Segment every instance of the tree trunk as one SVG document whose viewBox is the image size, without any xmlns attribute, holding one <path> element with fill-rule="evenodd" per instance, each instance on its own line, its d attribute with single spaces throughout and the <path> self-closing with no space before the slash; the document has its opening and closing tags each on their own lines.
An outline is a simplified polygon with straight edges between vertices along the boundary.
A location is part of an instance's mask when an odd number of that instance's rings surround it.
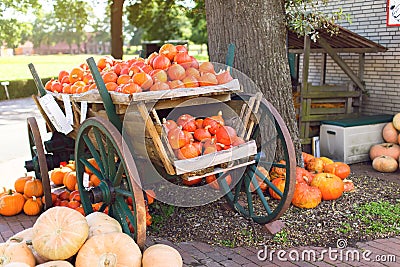
<svg viewBox="0 0 400 267">
<path fill-rule="evenodd" d="M 122 18 L 123 12 L 123 8 L 124 0 L 113 0 L 111 6 L 111 55 L 116 59 L 122 59 L 123 55 L 123 36 L 122 32 L 123 26 Z"/>
<path fill-rule="evenodd" d="M 210 61 L 224 63 L 229 42 L 234 43 L 236 48 L 235 53 L 234 67 L 248 76 L 259 88 L 263 92 L 264 96 L 278 111 L 284 120 L 290 132 L 297 154 L 297 163 L 301 158 L 301 146 L 292 95 L 290 75 L 286 46 L 287 31 L 285 26 L 284 0 L 272 0 L 268 1 L 260 0 L 247 1 L 243 0 L 205 0 Z"/>
</svg>

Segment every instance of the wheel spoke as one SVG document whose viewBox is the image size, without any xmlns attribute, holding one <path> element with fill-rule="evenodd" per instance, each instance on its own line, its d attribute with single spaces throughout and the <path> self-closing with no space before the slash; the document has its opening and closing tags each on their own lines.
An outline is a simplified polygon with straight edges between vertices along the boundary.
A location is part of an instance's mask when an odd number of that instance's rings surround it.
<svg viewBox="0 0 400 267">
<path fill-rule="evenodd" d="M 133 211 L 130 210 L 127 203 L 124 200 L 121 196 L 118 196 L 116 200 L 116 201 L 118 204 L 120 209 L 131 224 L 134 229 L 137 229 L 137 227 L 136 223 L 137 219 L 136 216 L 133 215 L 136 214 L 136 204 L 132 195 L 131 196 L 133 200 L 133 204 L 132 205 Z M 136 230 L 135 230 L 133 234 L 134 234 L 134 238 L 136 239 Z M 129 229 L 129 224 L 128 227 Z"/>
<path fill-rule="evenodd" d="M 130 233 L 129 225 L 128 224 L 124 215 L 124 213 L 122 209 L 120 209 L 119 204 L 119 202 L 115 202 L 115 205 L 113 206 L 111 206 L 113 211 L 112 215 L 119 221 L 122 227 L 124 233 Z"/>
<path fill-rule="evenodd" d="M 86 145 L 90 151 L 93 158 L 95 159 L 96 163 L 100 164 L 99 167 L 100 168 L 101 162 L 102 162 L 99 154 L 96 149 L 94 145 L 88 136 L 89 135 L 85 135 L 84 134 L 83 139 Z M 103 166 L 103 169 L 100 169 L 103 174 L 105 178 L 106 176 L 107 178 L 107 173 L 105 171 Z"/>
<path fill-rule="evenodd" d="M 119 195 L 127 197 L 131 197 L 132 193 L 129 191 L 119 188 L 115 188 L 115 192 Z"/>
<path fill-rule="evenodd" d="M 98 129 L 96 128 L 92 128 L 96 141 L 99 151 L 100 151 L 101 161 L 99 162 L 98 163 L 100 170 L 104 173 L 106 173 L 105 167 L 107 167 L 108 166 L 103 166 L 103 161 L 105 161 L 106 157 L 106 153 L 102 137 Z"/>
<path fill-rule="evenodd" d="M 255 172 L 256 175 L 260 177 L 264 177 L 263 179 L 266 184 L 276 193 L 281 197 L 282 197 L 283 193 L 268 179 L 254 166 L 252 166 L 250 167 L 253 172 Z M 278 165 L 282 165 L 280 164 L 275 164 Z"/>
<path fill-rule="evenodd" d="M 110 139 L 107 138 L 106 144 L 107 144 L 108 151 L 107 156 L 108 174 L 109 179 L 112 180 L 112 177 L 115 177 L 116 169 L 115 154 L 115 150 L 112 144 Z"/>
<path fill-rule="evenodd" d="M 246 172 L 245 177 L 245 186 L 246 190 L 245 190 L 247 201 L 248 207 L 249 217 L 253 217 L 254 215 L 254 210 L 252 198 L 252 194 L 249 189 L 250 187 L 250 177 L 249 177 Z"/>
<path fill-rule="evenodd" d="M 122 162 L 120 162 L 118 166 L 117 171 L 114 178 L 114 181 L 112 181 L 114 186 L 117 186 L 121 184 L 121 182 L 124 172 L 124 168 Z"/>
<path fill-rule="evenodd" d="M 86 158 L 79 158 L 79 161 L 84 164 L 87 168 L 101 180 L 104 180 L 105 179 L 103 173 L 102 173 L 95 167 L 89 162 L 88 162 Z"/>
</svg>

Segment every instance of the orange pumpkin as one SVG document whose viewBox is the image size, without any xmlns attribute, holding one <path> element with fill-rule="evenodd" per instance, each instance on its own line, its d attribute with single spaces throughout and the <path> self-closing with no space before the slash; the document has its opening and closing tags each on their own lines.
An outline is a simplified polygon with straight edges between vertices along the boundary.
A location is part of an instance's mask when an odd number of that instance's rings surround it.
<svg viewBox="0 0 400 267">
<path fill-rule="evenodd" d="M 57 195 L 55 193 L 51 192 L 51 197 L 53 205 L 55 203 L 57 199 Z M 45 201 L 45 195 L 43 195 L 42 198 L 42 202 L 44 205 Z"/>
<path fill-rule="evenodd" d="M 25 177 L 21 177 L 17 179 L 16 180 L 14 183 L 14 187 L 16 192 L 23 194 L 24 192 L 25 183 L 29 180 L 30 180 L 34 177 L 30 176 L 23 176 Z"/>
<path fill-rule="evenodd" d="M 316 187 L 310 186 L 305 183 L 297 183 L 295 187 L 294 196 L 293 194 L 292 203 L 293 205 L 300 208 L 314 208 L 319 205 L 322 199 L 322 194 L 320 190 Z"/>
<path fill-rule="evenodd" d="M 355 190 L 355 187 L 353 181 L 346 179 L 343 180 L 344 186 L 344 192 L 351 192 Z"/>
<path fill-rule="evenodd" d="M 75 186 L 77 182 L 76 172 L 75 171 L 71 171 L 64 176 L 63 183 L 66 187 L 68 190 L 73 191 L 75 190 Z"/>
<path fill-rule="evenodd" d="M 25 214 L 32 216 L 36 215 L 40 213 L 42 209 L 42 203 L 40 199 L 41 198 L 37 198 L 34 196 L 31 198 L 27 199 L 23 207 L 23 210 Z"/>
<path fill-rule="evenodd" d="M 314 158 L 314 156 L 308 153 L 304 152 L 302 152 L 302 156 L 304 164 L 305 169 L 306 168 L 309 161 Z"/>
<path fill-rule="evenodd" d="M 267 190 L 268 186 L 263 180 L 263 178 L 262 178 L 257 175 L 255 175 L 258 185 L 263 193 L 264 192 Z M 258 166 L 257 169 L 269 180 L 271 179 L 269 175 L 269 172 L 263 167 L 262 166 Z M 250 190 L 251 192 L 255 192 L 256 188 L 254 187 L 253 183 L 250 183 Z"/>
<path fill-rule="evenodd" d="M 308 171 L 305 169 L 300 167 L 296 167 L 296 183 L 305 183 L 310 184 L 313 178 L 312 174 Z"/>
<path fill-rule="evenodd" d="M 319 188 L 322 194 L 322 199 L 325 200 L 333 200 L 337 199 L 343 194 L 344 190 L 344 184 L 342 180 L 337 176 L 333 174 L 329 173 L 318 173 L 314 178 L 311 183 L 311 186 L 315 186 Z"/>
<path fill-rule="evenodd" d="M 324 169 L 324 166 L 325 164 L 323 160 L 319 158 L 311 158 L 307 164 L 307 170 L 313 172 L 318 173 L 322 173 Z"/>
<path fill-rule="evenodd" d="M 283 178 L 278 178 L 273 180 L 272 179 L 272 184 L 274 184 L 277 188 L 279 190 L 283 193 L 284 192 L 285 184 L 285 179 Z M 272 198 L 280 200 L 281 198 L 270 186 L 269 191 L 269 192 Z"/>
<path fill-rule="evenodd" d="M 17 192 L 13 192 L 12 190 L 9 190 L 8 194 L 4 195 L 0 197 L 0 215 L 8 216 L 12 216 L 20 213 L 23 209 L 23 208 L 25 201 L 23 195 Z"/>
<path fill-rule="evenodd" d="M 71 201 L 72 200 L 81 201 L 80 195 L 78 190 L 75 190 L 71 192 L 69 196 L 69 200 Z"/>
<path fill-rule="evenodd" d="M 286 169 L 284 168 L 273 166 L 270 172 L 270 176 L 272 180 L 279 178 L 286 178 Z M 281 160 L 277 163 L 279 164 L 283 164 L 284 165 L 287 163 L 283 160 Z"/>
<path fill-rule="evenodd" d="M 206 183 L 213 188 L 213 189 L 218 190 L 220 189 L 216 176 L 214 174 L 206 177 Z M 225 181 L 226 181 L 228 185 L 230 185 L 232 181 L 232 179 L 230 175 L 226 175 L 228 176 L 225 176 Z"/>
<path fill-rule="evenodd" d="M 31 196 L 40 197 L 43 195 L 43 186 L 41 180 L 33 178 L 27 181 L 26 182 L 24 188 L 24 195 L 28 196 L 26 197 L 33 197 Z"/>
<path fill-rule="evenodd" d="M 94 158 L 90 158 L 86 160 L 95 168 L 95 169 L 100 170 L 100 169 L 95 159 Z M 90 169 L 85 166 L 85 169 L 84 167 L 86 174 L 87 172 L 90 176 L 93 172 Z"/>
<path fill-rule="evenodd" d="M 52 182 L 56 185 L 63 185 L 63 181 L 64 177 L 68 172 L 73 171 L 70 167 L 64 166 L 66 167 L 62 167 L 53 169 L 50 175 L 50 178 Z"/>
<path fill-rule="evenodd" d="M 349 176 L 351 171 L 350 166 L 345 163 L 341 162 L 335 162 L 324 166 L 324 172 L 334 174 L 343 180 Z"/>
</svg>

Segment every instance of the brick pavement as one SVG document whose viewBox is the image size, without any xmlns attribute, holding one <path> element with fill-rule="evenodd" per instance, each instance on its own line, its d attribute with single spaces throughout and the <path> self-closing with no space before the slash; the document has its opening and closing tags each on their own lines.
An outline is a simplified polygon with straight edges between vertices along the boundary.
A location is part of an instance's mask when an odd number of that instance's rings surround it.
<svg viewBox="0 0 400 267">
<path fill-rule="evenodd" d="M 322 267 L 327 266 L 379 266 L 400 267 L 400 236 L 392 238 L 375 240 L 367 242 L 358 242 L 354 248 L 348 247 L 343 249 L 331 250 L 331 256 L 329 256 L 329 249 L 321 247 L 301 247 L 288 249 L 284 251 L 278 251 L 266 250 L 262 247 L 256 248 L 248 248 L 242 247 L 234 248 L 230 248 L 214 246 L 199 242 L 182 242 L 177 244 L 173 244 L 166 240 L 161 240 L 155 237 L 147 237 L 146 242 L 146 247 L 156 243 L 164 243 L 176 248 L 181 254 L 184 261 L 184 266 L 204 266 L 208 267 L 221 266 L 227 266 L 232 267 L 241 266 L 245 267 L 268 266 L 294 266 L 311 267 L 318 266 Z M 16 233 L 33 225 L 37 216 L 20 215 L 9 217 L 0 216 L 0 242 L 3 242 Z M 258 255 L 267 259 L 265 260 L 259 260 Z M 260 249 L 263 253 L 259 254 Z M 360 257 L 359 261 L 356 256 Z"/>
</svg>

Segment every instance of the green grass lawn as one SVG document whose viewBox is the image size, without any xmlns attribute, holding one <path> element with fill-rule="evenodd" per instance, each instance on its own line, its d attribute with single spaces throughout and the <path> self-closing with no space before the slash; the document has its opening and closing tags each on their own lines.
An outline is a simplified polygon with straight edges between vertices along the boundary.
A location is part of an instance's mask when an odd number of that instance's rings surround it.
<svg viewBox="0 0 400 267">
<path fill-rule="evenodd" d="M 45 55 L 23 56 L 0 57 L 0 69 L 2 70 L 0 73 L 0 81 L 9 81 L 21 79 L 31 79 L 32 76 L 28 67 L 29 62 L 33 64 L 40 78 L 56 77 L 61 70 L 65 70 L 69 71 L 74 67 L 78 66 L 82 63 L 86 62 L 86 58 L 93 57 L 97 63 L 97 61 L 102 55 L 92 55 L 83 54 L 79 55 Z M 190 45 L 190 50 L 189 54 L 192 55 L 200 61 L 208 61 L 207 51 L 205 45 L 203 45 L 203 49 L 200 51 L 200 45 Z M 135 55 L 126 55 L 123 59 L 128 59 L 138 57 Z"/>
</svg>

